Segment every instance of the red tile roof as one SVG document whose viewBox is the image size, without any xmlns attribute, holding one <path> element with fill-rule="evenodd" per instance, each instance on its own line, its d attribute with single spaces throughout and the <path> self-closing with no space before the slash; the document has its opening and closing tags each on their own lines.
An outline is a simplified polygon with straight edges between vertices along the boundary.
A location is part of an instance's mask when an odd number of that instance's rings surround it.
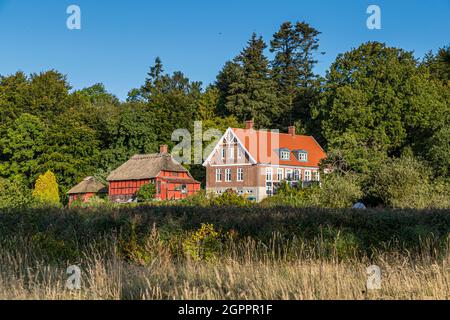
<svg viewBox="0 0 450 320">
<path fill-rule="evenodd" d="M 265 131 L 259 131 L 251 129 L 244 129 L 232 128 L 233 131 L 257 163 L 295 166 L 318 167 L 321 160 L 326 158 L 326 154 L 322 148 L 312 136 L 295 135 Z M 280 160 L 278 149 L 287 149 L 291 151 L 290 160 Z M 295 152 L 301 150 L 307 151 L 308 155 L 308 161 L 299 161 Z"/>
</svg>

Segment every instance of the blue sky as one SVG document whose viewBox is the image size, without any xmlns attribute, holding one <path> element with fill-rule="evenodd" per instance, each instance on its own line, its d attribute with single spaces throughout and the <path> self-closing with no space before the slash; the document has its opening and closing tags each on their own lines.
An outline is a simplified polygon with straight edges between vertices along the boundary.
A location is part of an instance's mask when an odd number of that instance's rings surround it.
<svg viewBox="0 0 450 320">
<path fill-rule="evenodd" d="M 107 1 L 103 0 L 0 0 L 0 74 L 5 75 L 21 70 L 27 73 L 55 69 L 67 75 L 70 83 L 76 90 L 102 81 L 108 90 L 124 100 L 130 88 L 141 86 L 156 55 L 160 56 L 167 72 L 181 70 L 191 79 L 207 84 L 214 81 L 218 72 L 226 61 L 236 56 L 245 45 L 252 32 L 257 32 L 268 42 L 283 21 L 305 21 L 321 31 L 321 50 L 327 54 L 319 57 L 317 72 L 323 75 L 339 53 L 347 51 L 366 41 L 380 41 L 415 52 L 416 57 L 421 57 L 430 49 L 435 50 L 450 43 L 450 0 L 419 1 L 415 0 L 371 0 L 317 0 L 313 1 L 293 0 L 270 1 L 266 0 L 166 0 L 162 1 L 150 0 Z M 80 5 L 82 16 L 82 30 L 71 30 L 66 29 L 66 8 L 72 4 Z M 366 9 L 371 4 L 379 5 L 382 11 L 382 30 L 369 30 L 366 26 Z"/>
</svg>

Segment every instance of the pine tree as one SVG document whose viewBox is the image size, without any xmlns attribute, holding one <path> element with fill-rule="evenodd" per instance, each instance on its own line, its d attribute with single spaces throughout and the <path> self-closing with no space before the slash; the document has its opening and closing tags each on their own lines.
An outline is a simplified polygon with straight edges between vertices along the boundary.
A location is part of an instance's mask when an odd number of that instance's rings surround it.
<svg viewBox="0 0 450 320">
<path fill-rule="evenodd" d="M 237 71 L 234 75 L 236 78 L 229 85 L 229 91 L 226 100 L 226 109 L 232 114 L 238 117 L 239 120 L 245 120 L 254 119 L 257 126 L 269 128 L 278 115 L 278 106 L 275 87 L 270 75 L 269 62 L 264 53 L 267 46 L 261 37 L 258 38 L 254 32 L 248 43 L 248 45 L 233 62 L 241 67 L 234 70 Z"/>
<path fill-rule="evenodd" d="M 281 116 L 279 120 L 280 124 L 284 127 L 292 123 L 296 120 L 306 123 L 310 121 L 309 105 L 317 93 L 314 89 L 317 77 L 312 70 L 317 62 L 314 56 L 319 47 L 319 42 L 318 37 L 321 33 L 305 22 L 298 22 L 295 26 L 290 22 L 285 22 L 281 26 L 278 32 L 274 34 L 270 51 L 276 55 L 272 63 L 272 76 L 276 83 L 280 102 Z"/>
<path fill-rule="evenodd" d="M 47 171 L 47 172 L 39 177 L 36 182 L 35 187 L 32 194 L 33 198 L 40 204 L 51 205 L 59 206 L 60 202 L 58 186 L 55 175 L 51 171 Z"/>
</svg>

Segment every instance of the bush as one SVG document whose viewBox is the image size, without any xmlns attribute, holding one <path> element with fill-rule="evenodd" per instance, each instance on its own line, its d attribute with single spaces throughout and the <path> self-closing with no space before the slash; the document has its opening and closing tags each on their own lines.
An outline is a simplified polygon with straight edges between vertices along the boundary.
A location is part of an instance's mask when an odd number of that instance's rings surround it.
<svg viewBox="0 0 450 320">
<path fill-rule="evenodd" d="M 370 202 L 374 204 L 379 204 L 396 208 L 418 208 L 416 209 L 427 208 L 430 204 L 430 198 L 431 188 L 429 178 L 430 170 L 417 160 L 409 155 L 405 157 L 389 160 L 383 163 L 370 174 L 365 187 L 365 193 Z"/>
<path fill-rule="evenodd" d="M 0 209 L 15 208 L 22 208 L 26 207 L 30 205 L 32 201 L 31 192 L 23 183 L 17 180 L 12 180 L 0 178 Z"/>
<path fill-rule="evenodd" d="M 214 197 L 210 200 L 210 204 L 211 206 L 220 207 L 224 206 L 241 207 L 249 206 L 253 204 L 252 202 L 248 200 L 244 197 L 239 195 L 233 191 L 231 190 L 227 190 L 226 192 L 216 197 Z"/>
<path fill-rule="evenodd" d="M 314 185 L 306 188 L 296 187 L 290 187 L 288 183 L 283 183 L 277 191 L 277 194 L 272 197 L 267 198 L 262 202 L 262 206 L 278 206 L 307 207 L 330 208 L 351 208 L 356 201 L 360 200 L 363 194 L 359 185 L 357 176 L 352 174 L 341 175 L 339 174 L 325 175 L 320 185 Z"/>
<path fill-rule="evenodd" d="M 328 175 L 324 175 L 321 188 L 315 189 L 316 201 L 314 201 L 316 206 L 326 208 L 351 208 L 353 204 L 363 197 L 363 193 L 359 184 L 358 176 L 351 174 L 342 175 L 338 174 L 330 174 Z"/>
<path fill-rule="evenodd" d="M 154 184 L 152 183 L 147 184 L 142 186 L 141 187 L 137 193 L 137 198 L 139 202 L 147 202 L 151 201 L 155 198 L 156 192 L 156 188 Z"/>
<path fill-rule="evenodd" d="M 39 177 L 36 182 L 32 195 L 37 204 L 41 205 L 56 206 L 60 206 L 59 188 L 56 180 L 56 176 L 50 171 L 48 171 Z"/>
<path fill-rule="evenodd" d="M 210 205 L 211 201 L 211 200 L 207 195 L 205 190 L 201 190 L 195 194 L 190 196 L 185 199 L 182 200 L 177 203 L 178 205 L 193 206 L 202 207 L 206 207 Z"/>
<path fill-rule="evenodd" d="M 187 238 L 183 242 L 183 247 L 185 254 L 194 260 L 197 261 L 203 260 L 208 261 L 212 261 L 216 259 L 221 250 L 222 246 L 222 236 L 221 232 L 215 230 L 213 224 L 202 224 L 200 229 L 190 233 Z"/>
</svg>

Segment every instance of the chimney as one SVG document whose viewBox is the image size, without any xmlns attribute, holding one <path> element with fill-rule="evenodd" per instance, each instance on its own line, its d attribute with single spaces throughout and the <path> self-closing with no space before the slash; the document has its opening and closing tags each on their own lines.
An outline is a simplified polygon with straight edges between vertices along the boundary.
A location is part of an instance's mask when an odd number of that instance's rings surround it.
<svg viewBox="0 0 450 320">
<path fill-rule="evenodd" d="M 168 153 L 168 145 L 161 145 L 160 148 L 160 154 L 164 154 Z"/>
<path fill-rule="evenodd" d="M 250 121 L 246 121 L 245 124 L 245 129 L 248 130 L 253 129 L 254 124 L 254 120 L 248 120 Z"/>
<path fill-rule="evenodd" d="M 290 126 L 288 129 L 288 130 L 289 135 L 295 136 L 296 134 L 296 130 L 295 126 Z"/>
</svg>

